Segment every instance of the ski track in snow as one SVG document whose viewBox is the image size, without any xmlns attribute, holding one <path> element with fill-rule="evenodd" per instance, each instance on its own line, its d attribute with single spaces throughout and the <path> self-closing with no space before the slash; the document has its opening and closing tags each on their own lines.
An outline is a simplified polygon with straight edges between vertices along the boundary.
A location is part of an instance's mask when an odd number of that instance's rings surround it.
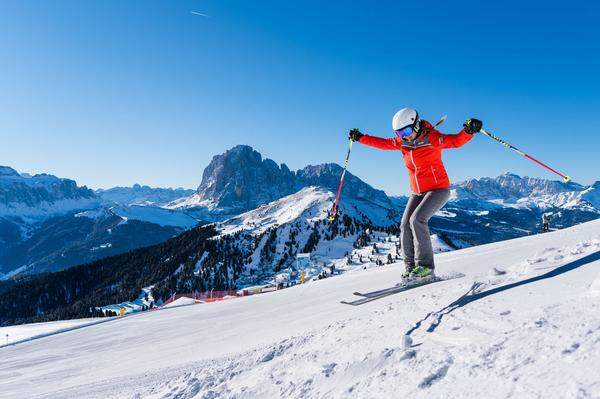
<svg viewBox="0 0 600 399">
<path fill-rule="evenodd" d="M 0 398 L 23 393 L 28 397 L 77 398 L 245 398 L 268 397 L 303 398 L 380 398 L 399 397 L 432 398 L 450 397 L 473 398 L 600 398 L 600 220 L 565 230 L 446 253 L 438 256 L 438 268 L 444 272 L 464 272 L 467 277 L 432 284 L 356 307 L 339 304 L 339 299 L 350 299 L 354 290 L 385 288 L 401 271 L 393 265 L 320 281 L 270 294 L 203 306 L 192 306 L 146 315 L 114 324 L 110 332 L 95 326 L 41 340 L 0 349 Z M 98 338 L 104 348 L 91 357 L 83 353 Z M 69 374 L 92 359 L 98 362 L 87 373 Z M 130 344 L 130 340 L 148 338 L 147 345 Z M 60 363 L 60 356 L 72 356 L 71 361 Z M 158 330 L 158 334 L 143 333 L 142 329 Z M 104 369 L 113 364 L 116 370 L 108 372 Z M 94 374 L 103 366 L 101 375 Z"/>
</svg>

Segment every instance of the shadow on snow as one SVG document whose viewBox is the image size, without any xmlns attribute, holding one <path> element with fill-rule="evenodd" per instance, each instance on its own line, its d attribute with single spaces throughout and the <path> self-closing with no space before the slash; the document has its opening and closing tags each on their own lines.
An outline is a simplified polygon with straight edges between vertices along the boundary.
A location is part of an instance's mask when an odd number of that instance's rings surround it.
<svg viewBox="0 0 600 399">
<path fill-rule="evenodd" d="M 466 293 L 445 307 L 437 311 L 428 313 L 424 318 L 420 320 L 410 329 L 404 335 L 410 335 L 420 327 L 429 318 L 433 319 L 432 324 L 428 327 L 427 332 L 433 332 L 441 323 L 444 316 L 475 301 L 524 285 L 555 277 L 595 261 L 600 260 L 600 251 L 597 251 L 584 257 L 556 268 L 544 274 L 494 288 L 485 291 L 479 292 L 478 291 L 484 283 L 475 282 Z"/>
</svg>

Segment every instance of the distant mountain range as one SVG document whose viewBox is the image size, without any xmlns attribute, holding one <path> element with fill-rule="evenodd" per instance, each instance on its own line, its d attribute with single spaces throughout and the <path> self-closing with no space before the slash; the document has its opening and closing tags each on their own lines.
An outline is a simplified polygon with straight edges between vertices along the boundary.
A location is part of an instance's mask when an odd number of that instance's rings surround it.
<svg viewBox="0 0 600 399">
<path fill-rule="evenodd" d="M 564 228 L 600 217 L 599 182 L 587 187 L 578 184 L 535 178 L 523 177 L 510 173 L 505 173 L 495 178 L 470 179 L 453 185 L 451 199 L 437 217 L 432 219 L 432 226 L 445 233 L 449 241 L 457 247 L 480 244 L 537 233 L 541 230 L 541 219 L 543 214 L 549 216 L 552 228 Z"/>
<path fill-rule="evenodd" d="M 58 270 L 104 257 L 125 252 L 129 250 L 162 242 L 197 224 L 197 220 L 185 214 L 154 206 L 139 206 L 134 204 L 167 198 L 171 200 L 177 194 L 188 195 L 189 191 L 179 190 L 151 189 L 147 187 L 119 188 L 95 192 L 84 186 L 79 188 L 74 181 L 45 174 L 34 175 L 20 174 L 10 167 L 0 167 L 0 278 L 7 278 L 22 273 L 35 273 Z M 128 192 L 130 201 L 121 202 Z"/>
<path fill-rule="evenodd" d="M 175 189 L 169 188 L 154 188 L 144 185 L 135 184 L 131 187 L 116 187 L 108 189 L 99 189 L 95 191 L 95 194 L 108 202 L 112 202 L 123 205 L 158 206 L 164 206 L 173 201 L 193 194 L 195 190 L 180 188 Z"/>
<path fill-rule="evenodd" d="M 78 209 L 90 209 L 98 206 L 100 202 L 92 190 L 85 187 L 78 187 L 74 180 L 62 179 L 46 174 L 40 174 L 32 176 L 26 174 L 22 175 L 10 167 L 0 166 L 0 216 L 5 218 L 16 217 L 31 221 L 46 219 L 50 215 L 65 213 Z"/>
<path fill-rule="evenodd" d="M 0 167 L 0 277 L 9 278 L 16 275 L 58 270 L 161 242 L 199 224 L 210 222 L 235 221 L 237 216 L 290 196 L 294 200 L 285 206 L 295 207 L 302 189 L 317 187 L 327 192 L 335 192 L 342 168 L 335 164 L 309 166 L 296 171 L 263 156 L 249 146 L 240 145 L 214 157 L 203 173 L 201 182 L 197 190 L 154 188 L 138 185 L 93 191 L 70 180 L 44 174 L 32 176 L 20 173 L 9 167 Z M 550 214 L 552 227 L 559 228 L 594 219 L 600 215 L 600 181 L 590 186 L 528 177 L 507 173 L 495 178 L 470 179 L 453 185 L 451 201 L 431 222 L 432 227 L 447 244 L 456 248 L 500 240 L 538 232 L 542 213 Z M 341 201 L 352 205 L 346 208 L 361 223 L 384 227 L 397 225 L 406 202 L 406 197 L 388 197 L 383 191 L 375 189 L 352 174 L 347 174 Z M 331 200 L 328 195 L 322 195 L 320 208 L 324 211 L 330 206 Z"/>
</svg>

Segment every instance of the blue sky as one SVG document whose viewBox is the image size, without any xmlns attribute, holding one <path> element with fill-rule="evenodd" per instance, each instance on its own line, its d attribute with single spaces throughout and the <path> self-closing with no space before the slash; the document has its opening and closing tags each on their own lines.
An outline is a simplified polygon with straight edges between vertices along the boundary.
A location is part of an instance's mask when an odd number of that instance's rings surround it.
<svg viewBox="0 0 600 399">
<path fill-rule="evenodd" d="M 596 19 L 599 9 L 593 2 L 564 2 L 330 1 L 100 1 L 17 1 L 0 3 L 3 24 L 0 39 L 0 163 L 27 172 L 49 172 L 95 188 L 138 183 L 160 186 L 196 187 L 211 157 L 237 144 L 250 144 L 264 155 L 295 169 L 311 164 L 344 161 L 348 128 L 357 127 L 374 135 L 391 136 L 391 116 L 402 106 L 416 107 L 424 118 L 434 120 L 448 113 L 442 132 L 458 132 L 464 119 L 472 115 L 483 120 L 487 129 L 585 184 L 598 180 L 599 160 L 600 56 L 597 50 L 600 33 Z M 508 170 L 523 175 L 553 178 L 551 174 L 481 135 L 462 149 L 446 151 L 446 165 L 452 180 L 496 175 Z M 393 194 L 408 193 L 408 180 L 399 152 L 385 152 L 356 145 L 351 156 L 350 171 L 375 186 Z"/>
</svg>

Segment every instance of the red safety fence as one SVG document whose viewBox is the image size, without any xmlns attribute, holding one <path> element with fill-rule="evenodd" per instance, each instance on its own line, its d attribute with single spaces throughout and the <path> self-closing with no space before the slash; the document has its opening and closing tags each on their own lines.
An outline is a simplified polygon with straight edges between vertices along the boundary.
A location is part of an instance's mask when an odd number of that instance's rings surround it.
<svg viewBox="0 0 600 399">
<path fill-rule="evenodd" d="M 197 293 L 192 293 L 176 294 L 171 296 L 164 302 L 162 306 L 166 305 L 175 301 L 183 297 L 191 298 L 203 302 L 212 302 L 219 301 L 227 299 L 231 299 L 238 296 L 236 290 L 223 290 L 219 291 L 213 290 L 215 291 L 209 291 Z"/>
</svg>

